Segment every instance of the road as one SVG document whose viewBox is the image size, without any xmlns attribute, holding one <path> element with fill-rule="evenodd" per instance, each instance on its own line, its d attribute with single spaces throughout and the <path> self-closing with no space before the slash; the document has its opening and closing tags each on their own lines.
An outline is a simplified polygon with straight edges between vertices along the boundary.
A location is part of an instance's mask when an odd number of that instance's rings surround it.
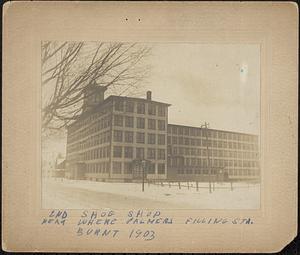
<svg viewBox="0 0 300 255">
<path fill-rule="evenodd" d="M 168 209 L 175 208 L 184 208 L 185 206 L 177 204 L 178 203 L 174 204 L 163 201 L 155 201 L 154 199 L 134 197 L 126 195 L 116 194 L 100 191 L 102 192 L 75 187 L 62 185 L 59 181 L 57 182 L 45 182 L 43 185 L 43 190 L 42 207 L 46 209 L 50 208 L 52 209 L 56 208 L 65 209 L 80 209 L 84 208 L 89 209 L 105 208 L 118 209 L 124 209 L 143 208 L 147 209 L 164 208 Z"/>
</svg>

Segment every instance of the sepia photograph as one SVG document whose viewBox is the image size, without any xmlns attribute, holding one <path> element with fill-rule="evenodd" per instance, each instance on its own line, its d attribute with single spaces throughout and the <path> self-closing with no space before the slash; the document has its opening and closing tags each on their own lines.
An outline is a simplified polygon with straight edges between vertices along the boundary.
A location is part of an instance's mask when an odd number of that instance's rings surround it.
<svg viewBox="0 0 300 255">
<path fill-rule="evenodd" d="M 106 253 L 277 253 L 292 243 L 297 234 L 298 142 L 298 25 L 299 17 L 297 5 L 291 2 L 152 1 L 9 1 L 3 5 L 3 113 L 2 209 L 2 249 L 8 252 Z"/>
<path fill-rule="evenodd" d="M 260 189 L 263 170 L 260 165 L 260 44 L 143 43 L 83 41 L 41 41 L 42 125 L 42 164 L 41 168 L 42 208 L 47 209 L 63 208 L 67 209 L 100 208 L 122 209 L 131 208 L 195 209 L 260 209 L 261 196 Z"/>
</svg>

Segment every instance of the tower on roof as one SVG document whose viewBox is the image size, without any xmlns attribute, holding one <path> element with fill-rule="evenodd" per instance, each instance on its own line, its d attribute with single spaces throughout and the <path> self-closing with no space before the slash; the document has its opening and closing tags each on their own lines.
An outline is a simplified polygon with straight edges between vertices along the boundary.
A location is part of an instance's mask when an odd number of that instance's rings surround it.
<svg viewBox="0 0 300 255">
<path fill-rule="evenodd" d="M 84 90 L 84 91 L 83 112 L 87 111 L 97 105 L 103 101 L 104 101 L 104 94 L 108 87 L 100 86 L 95 82 L 97 81 L 93 81 L 92 83 L 87 86 Z"/>
</svg>

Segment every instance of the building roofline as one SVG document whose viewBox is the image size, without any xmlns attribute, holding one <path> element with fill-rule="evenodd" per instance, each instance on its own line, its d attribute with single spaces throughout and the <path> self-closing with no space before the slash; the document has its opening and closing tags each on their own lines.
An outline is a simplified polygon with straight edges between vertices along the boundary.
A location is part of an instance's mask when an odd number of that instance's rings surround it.
<svg viewBox="0 0 300 255">
<path fill-rule="evenodd" d="M 150 102 L 164 105 L 168 106 L 168 107 L 172 105 L 170 104 L 161 102 L 152 100 L 150 100 L 143 98 L 132 97 L 122 96 L 111 95 L 106 99 L 113 98 L 121 98 L 133 100 L 137 100 L 146 102 Z"/>
<path fill-rule="evenodd" d="M 161 102 L 150 100 L 149 100 L 142 98 L 130 97 L 122 96 L 110 95 L 101 102 L 93 107 L 93 108 L 87 111 L 80 114 L 76 120 L 73 120 L 75 121 L 66 127 L 68 128 L 74 125 L 76 122 L 81 120 L 87 117 L 93 113 L 96 112 L 96 109 L 101 106 L 104 105 L 110 101 L 115 98 L 121 98 L 125 99 L 136 100 L 146 102 L 152 102 L 158 104 L 166 105 L 168 107 L 172 105 L 170 104 Z"/>
<path fill-rule="evenodd" d="M 99 106 L 104 105 L 110 101 L 109 97 L 103 100 L 103 101 L 96 105 L 91 109 L 86 111 L 87 112 L 83 112 L 77 117 L 78 118 L 73 121 L 75 122 L 73 122 L 69 125 L 66 127 L 68 128 L 74 125 L 76 122 L 81 120 L 89 116 L 93 113 L 97 111 L 95 111 Z"/>
<path fill-rule="evenodd" d="M 208 130 L 218 131 L 228 133 L 236 134 L 240 134 L 254 136 L 260 136 L 257 134 L 253 134 L 240 132 L 232 131 L 217 129 L 208 128 Z M 191 128 L 202 129 L 204 128 L 193 126 L 189 126 L 178 124 L 174 124 L 168 123 L 168 127 L 170 124 L 171 126 L 186 127 Z"/>
</svg>

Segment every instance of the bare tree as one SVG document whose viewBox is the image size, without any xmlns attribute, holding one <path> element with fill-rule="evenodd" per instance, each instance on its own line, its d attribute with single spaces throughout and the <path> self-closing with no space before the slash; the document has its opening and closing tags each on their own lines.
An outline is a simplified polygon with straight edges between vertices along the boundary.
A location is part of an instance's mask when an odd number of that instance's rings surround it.
<svg viewBox="0 0 300 255">
<path fill-rule="evenodd" d="M 95 83 L 99 86 L 105 87 L 109 89 L 108 93 L 120 95 L 133 95 L 132 92 L 137 92 L 141 85 L 141 80 L 145 78 L 150 67 L 143 62 L 143 59 L 150 54 L 150 48 L 144 45 L 128 43 L 99 43 L 69 42 L 60 42 L 47 41 L 42 43 L 41 51 L 42 71 L 42 87 L 43 95 L 42 118 L 42 124 L 43 130 L 56 129 L 61 129 L 67 125 L 77 117 L 81 113 L 83 100 L 85 95 L 83 90 L 90 84 Z"/>
</svg>

